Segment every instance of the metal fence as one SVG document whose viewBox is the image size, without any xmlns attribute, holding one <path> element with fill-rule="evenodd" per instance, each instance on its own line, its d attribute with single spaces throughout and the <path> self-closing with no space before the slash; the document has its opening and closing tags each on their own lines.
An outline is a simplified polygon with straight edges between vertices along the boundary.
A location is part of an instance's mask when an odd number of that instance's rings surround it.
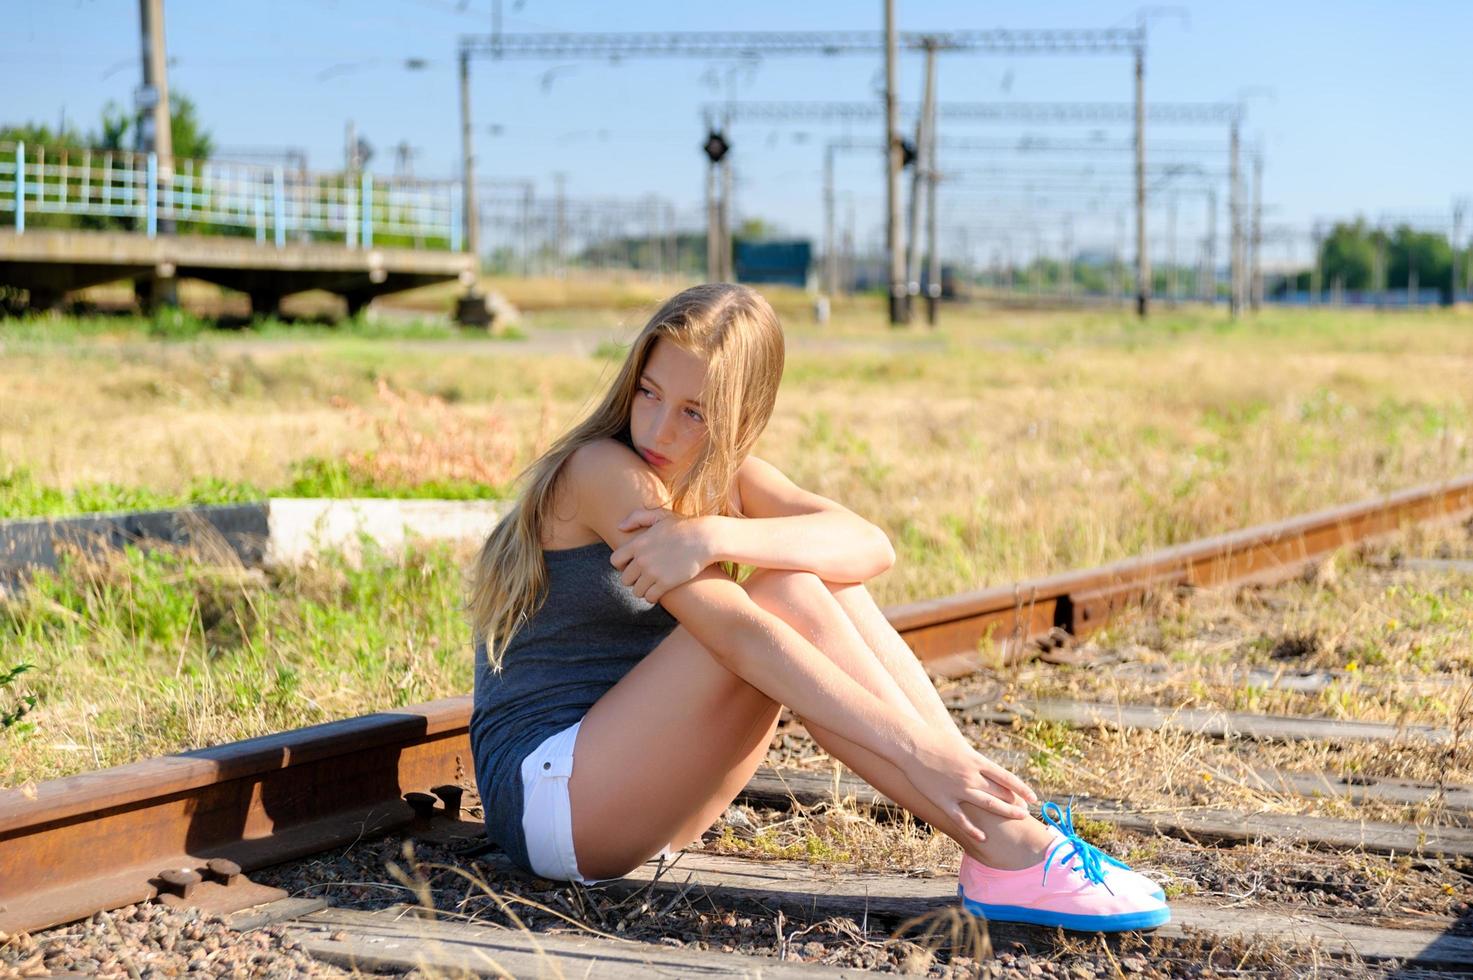
<svg viewBox="0 0 1473 980">
<path fill-rule="evenodd" d="M 255 238 L 257 243 L 340 242 L 353 249 L 379 245 L 459 251 L 461 246 L 460 182 L 315 171 L 272 165 L 176 159 L 171 172 L 163 172 L 156 155 L 123 151 L 51 150 L 42 146 L 0 142 L 0 212 L 10 212 L 16 232 L 24 233 L 26 226 L 126 230 L 157 236 L 162 222 L 173 222 L 177 232 Z"/>
</svg>

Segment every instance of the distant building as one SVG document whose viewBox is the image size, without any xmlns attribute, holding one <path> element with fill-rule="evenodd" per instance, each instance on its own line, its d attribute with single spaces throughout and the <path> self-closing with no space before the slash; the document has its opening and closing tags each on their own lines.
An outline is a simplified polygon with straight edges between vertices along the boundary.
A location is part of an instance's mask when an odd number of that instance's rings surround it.
<svg viewBox="0 0 1473 980">
<path fill-rule="evenodd" d="M 807 288 L 812 257 L 812 246 L 809 240 L 770 240 L 752 241 L 736 240 L 733 254 L 736 278 L 739 282 L 757 284 L 783 284 Z"/>
</svg>

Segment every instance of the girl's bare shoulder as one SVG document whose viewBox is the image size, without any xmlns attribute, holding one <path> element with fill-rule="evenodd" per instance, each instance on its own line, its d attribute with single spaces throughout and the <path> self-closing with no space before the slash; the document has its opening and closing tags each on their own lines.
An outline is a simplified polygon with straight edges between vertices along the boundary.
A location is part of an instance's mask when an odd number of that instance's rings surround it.
<svg viewBox="0 0 1473 980">
<path fill-rule="evenodd" d="M 551 488 L 552 504 L 542 531 L 542 547 L 550 551 L 593 544 L 602 539 L 585 518 L 584 503 L 592 493 L 618 493 L 639 492 L 651 489 L 650 484 L 659 485 L 658 477 L 646 462 L 624 444 L 613 438 L 605 438 L 582 445 L 571 453 L 560 468 Z"/>
</svg>

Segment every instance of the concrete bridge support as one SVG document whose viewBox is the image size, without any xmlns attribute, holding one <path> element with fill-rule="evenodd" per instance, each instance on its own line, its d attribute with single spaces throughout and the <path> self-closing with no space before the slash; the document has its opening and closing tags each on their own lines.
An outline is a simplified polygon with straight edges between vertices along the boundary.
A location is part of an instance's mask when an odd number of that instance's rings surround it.
<svg viewBox="0 0 1473 980">
<path fill-rule="evenodd" d="M 258 289 L 248 293 L 252 316 L 273 317 L 279 314 L 282 297 L 278 294 L 264 289 Z"/>
<path fill-rule="evenodd" d="M 151 313 L 161 308 L 178 306 L 178 280 L 171 265 L 160 269 L 156 269 L 152 275 L 133 279 L 134 293 L 140 309 L 146 313 Z"/>
<path fill-rule="evenodd" d="M 197 236 L 146 237 L 130 233 L 33 230 L 21 233 L 0 229 L 0 283 L 28 289 L 33 309 L 58 306 L 67 292 L 121 279 L 131 279 L 145 309 L 178 300 L 174 285 L 179 278 L 196 278 L 248 294 L 254 313 L 273 314 L 285 296 L 314 288 L 342 295 L 352 316 L 377 296 L 443 282 L 469 279 L 474 259 L 466 253 L 392 249 L 362 249 L 323 244 L 290 244 L 279 247 L 233 238 Z"/>
</svg>

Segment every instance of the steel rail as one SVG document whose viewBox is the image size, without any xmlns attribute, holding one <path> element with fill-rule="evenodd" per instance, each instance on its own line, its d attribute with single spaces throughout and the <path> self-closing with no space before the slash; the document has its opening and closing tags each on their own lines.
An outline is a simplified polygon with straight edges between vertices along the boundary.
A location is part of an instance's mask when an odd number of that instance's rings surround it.
<svg viewBox="0 0 1473 980">
<path fill-rule="evenodd" d="M 1411 524 L 1453 520 L 1473 514 L 1473 474 L 1376 498 L 1194 541 L 1103 566 L 888 608 L 885 614 L 921 659 L 942 674 L 965 668 L 968 660 L 975 661 L 977 646 L 990 638 L 1005 658 L 1016 658 L 1026 642 L 1059 628 L 1081 637 L 1105 625 L 1115 613 L 1151 592 L 1183 585 L 1201 587 L 1279 581 L 1293 576 L 1312 563 L 1346 545 L 1371 543 Z"/>
<path fill-rule="evenodd" d="M 224 910 L 247 907 L 272 896 L 234 871 L 247 871 L 340 846 L 417 819 L 404 794 L 443 790 L 444 811 L 458 808 L 457 796 L 443 787 L 468 784 L 473 768 L 468 738 L 471 698 L 462 696 L 0 791 L 0 932 L 34 930 L 158 896 Z M 1413 523 L 1457 519 L 1473 513 L 1473 475 L 1162 550 L 1132 560 L 886 609 L 888 619 L 932 670 L 945 672 L 976 667 L 979 645 L 991 639 L 1009 656 L 1019 656 L 1028 640 L 1049 635 L 1057 628 L 1086 634 L 1153 589 L 1279 580 L 1343 546 L 1367 542 Z M 433 805 L 434 797 L 419 797 L 419 806 Z"/>
</svg>

